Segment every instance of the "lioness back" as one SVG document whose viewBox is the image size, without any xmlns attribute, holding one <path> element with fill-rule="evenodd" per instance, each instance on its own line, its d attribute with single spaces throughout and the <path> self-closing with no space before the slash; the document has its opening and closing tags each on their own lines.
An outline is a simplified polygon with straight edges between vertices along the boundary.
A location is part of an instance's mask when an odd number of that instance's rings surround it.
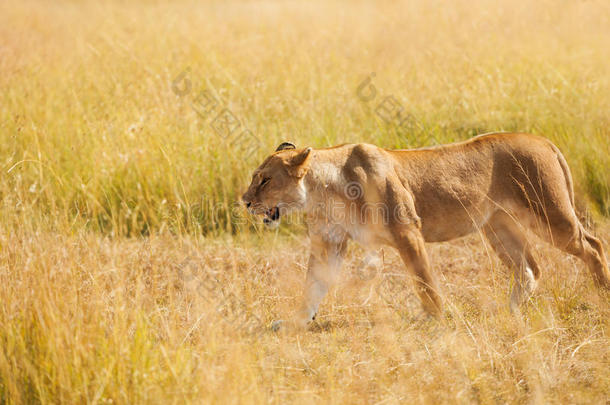
<svg viewBox="0 0 610 405">
<path fill-rule="evenodd" d="M 535 135 L 516 133 L 503 133 L 482 135 L 463 142 L 427 148 L 407 150 L 388 150 L 398 176 L 412 192 L 417 213 L 421 219 L 423 236 L 429 241 L 442 241 L 465 235 L 476 230 L 497 210 L 515 212 L 535 206 L 539 208 L 557 205 L 564 206 L 571 203 L 571 179 L 562 166 L 563 158 L 557 148 L 547 139 Z M 538 208 L 536 213 L 545 214 Z"/>
</svg>

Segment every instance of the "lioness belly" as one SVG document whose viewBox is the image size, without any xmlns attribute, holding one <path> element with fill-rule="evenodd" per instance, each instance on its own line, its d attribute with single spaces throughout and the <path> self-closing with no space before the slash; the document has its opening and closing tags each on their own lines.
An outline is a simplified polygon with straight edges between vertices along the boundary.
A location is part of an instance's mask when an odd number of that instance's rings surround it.
<svg viewBox="0 0 610 405">
<path fill-rule="evenodd" d="M 422 234 L 426 242 L 441 242 L 450 240 L 464 236 L 477 231 L 487 222 L 493 211 L 490 207 L 482 210 L 480 208 L 473 212 L 469 212 L 462 210 L 441 216 L 432 216 L 422 218 Z"/>
<path fill-rule="evenodd" d="M 484 191 L 488 187 L 460 187 L 456 185 L 449 190 L 443 191 L 444 186 L 440 185 L 434 189 L 414 196 L 417 213 L 421 221 L 422 231 L 425 240 L 429 242 L 437 242 L 450 240 L 467 235 L 480 229 L 492 215 L 497 206 Z M 473 182 L 488 183 L 488 176 L 481 176 L 485 179 L 478 179 Z"/>
</svg>

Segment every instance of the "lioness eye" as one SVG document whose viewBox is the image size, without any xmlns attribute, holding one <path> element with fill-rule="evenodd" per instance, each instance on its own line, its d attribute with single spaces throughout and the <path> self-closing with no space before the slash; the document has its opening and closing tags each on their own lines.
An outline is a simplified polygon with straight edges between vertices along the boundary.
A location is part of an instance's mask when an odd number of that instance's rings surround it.
<svg viewBox="0 0 610 405">
<path fill-rule="evenodd" d="M 260 185 L 261 187 L 265 185 L 269 182 L 270 178 L 264 178 L 261 183 Z"/>
</svg>

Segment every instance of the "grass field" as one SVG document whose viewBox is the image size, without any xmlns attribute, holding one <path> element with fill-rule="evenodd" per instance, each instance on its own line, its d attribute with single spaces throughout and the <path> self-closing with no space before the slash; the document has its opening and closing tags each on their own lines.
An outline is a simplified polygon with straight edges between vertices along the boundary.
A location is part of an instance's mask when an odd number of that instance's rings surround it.
<svg viewBox="0 0 610 405">
<path fill-rule="evenodd" d="M 288 317 L 300 298 L 308 248 L 303 228 L 294 224 L 269 232 L 247 217 L 237 202 L 257 164 L 283 140 L 317 148 L 345 142 L 369 142 L 393 149 L 456 141 L 488 131 L 522 131 L 545 135 L 561 148 L 573 172 L 579 211 L 609 251 L 610 242 L 610 5 L 602 1 L 561 2 L 495 1 L 328 2 L 216 1 L 53 2 L 4 0 L 0 6 L 0 403 L 321 403 L 608 403 L 610 399 L 610 307 L 607 293 L 598 292 L 582 263 L 545 245 L 536 245 L 543 272 L 541 286 L 518 320 L 507 311 L 508 275 L 479 235 L 427 247 L 447 301 L 447 314 L 441 321 L 424 320 L 409 287 L 376 286 L 355 273 L 363 252 L 351 245 L 342 284 L 325 299 L 317 323 L 304 333 L 273 334 L 266 329 L 272 320 Z M 384 272 L 399 275 L 393 285 L 404 286 L 403 268 L 395 252 L 385 249 Z"/>
</svg>

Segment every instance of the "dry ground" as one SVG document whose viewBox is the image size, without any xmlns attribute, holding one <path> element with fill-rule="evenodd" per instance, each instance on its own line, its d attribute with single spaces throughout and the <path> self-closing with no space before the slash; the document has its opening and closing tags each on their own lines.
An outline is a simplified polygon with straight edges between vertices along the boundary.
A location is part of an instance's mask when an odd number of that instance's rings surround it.
<svg viewBox="0 0 610 405">
<path fill-rule="evenodd" d="M 544 245 L 536 246 L 545 272 L 535 297 L 524 309 L 523 321 L 513 317 L 507 312 L 508 278 L 498 261 L 476 235 L 450 243 L 428 245 L 435 271 L 440 276 L 447 300 L 447 316 L 440 322 L 422 318 L 396 253 L 385 249 L 384 276 L 371 280 L 356 269 L 362 252 L 355 246 L 351 249 L 340 285 L 325 299 L 315 325 L 303 334 L 269 332 L 270 321 L 288 317 L 298 300 L 305 274 L 307 248 L 304 239 L 267 235 L 258 245 L 249 240 L 210 240 L 166 235 L 142 239 L 110 239 L 88 234 L 67 235 L 2 233 L 0 260 L 0 293 L 1 311 L 0 392 L 7 402 L 120 403 L 288 403 L 407 403 L 606 403 L 610 390 L 609 314 L 608 295 L 598 294 L 581 262 Z M 604 226 L 600 232 L 608 247 L 610 227 Z"/>
</svg>

